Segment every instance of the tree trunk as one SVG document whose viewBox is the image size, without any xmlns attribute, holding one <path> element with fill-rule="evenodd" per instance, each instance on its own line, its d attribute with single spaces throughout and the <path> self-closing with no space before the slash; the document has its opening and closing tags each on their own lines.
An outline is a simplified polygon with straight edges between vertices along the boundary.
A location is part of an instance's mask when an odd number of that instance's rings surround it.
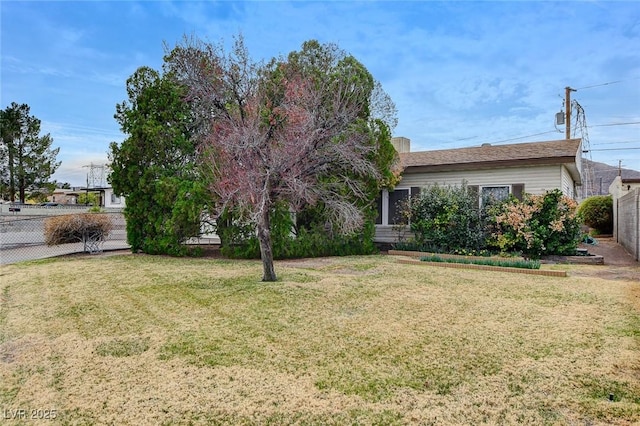
<svg viewBox="0 0 640 426">
<path fill-rule="evenodd" d="M 18 150 L 18 177 L 17 175 L 18 184 L 19 202 L 25 204 L 25 176 L 24 157 L 24 153 L 23 148 L 21 143 Z"/>
<path fill-rule="evenodd" d="M 15 202 L 15 197 L 16 189 L 15 191 L 14 160 L 14 153 L 13 140 L 8 146 L 8 154 L 9 176 L 9 199 L 11 202 Z"/>
<path fill-rule="evenodd" d="M 263 275 L 262 282 L 273 282 L 277 280 L 273 262 L 273 258 L 272 243 L 270 231 L 270 225 L 269 208 L 263 206 L 257 225 L 257 234 L 259 242 L 262 262 L 263 264 Z"/>
</svg>

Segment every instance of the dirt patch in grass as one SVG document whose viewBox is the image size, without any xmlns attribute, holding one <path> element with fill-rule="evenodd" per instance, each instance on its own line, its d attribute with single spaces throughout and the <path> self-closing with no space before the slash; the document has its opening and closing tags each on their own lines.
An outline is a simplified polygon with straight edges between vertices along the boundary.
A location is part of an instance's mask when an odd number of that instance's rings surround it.
<svg viewBox="0 0 640 426">
<path fill-rule="evenodd" d="M 629 286 L 628 291 L 628 298 L 633 306 L 640 312 L 640 285 L 635 285 L 637 286 Z"/>
<path fill-rule="evenodd" d="M 567 279 L 401 265 L 383 255 L 275 262 L 280 282 L 261 283 L 261 262 L 212 259 L 182 259 L 135 255 L 125 256 L 70 258 L 2 267 L 0 365 L 0 406 L 5 409 L 56 408 L 60 424 L 411 424 L 632 424 L 640 422 L 640 365 L 637 358 L 640 326 L 636 281 L 575 275 L 583 266 L 556 266 L 570 271 Z"/>
</svg>

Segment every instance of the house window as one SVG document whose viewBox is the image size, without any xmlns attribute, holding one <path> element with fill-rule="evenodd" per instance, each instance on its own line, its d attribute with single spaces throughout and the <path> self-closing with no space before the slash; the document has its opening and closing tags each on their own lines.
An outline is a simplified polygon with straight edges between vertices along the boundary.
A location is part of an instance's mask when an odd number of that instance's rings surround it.
<svg viewBox="0 0 640 426">
<path fill-rule="evenodd" d="M 421 188 L 415 187 L 409 188 L 397 188 L 392 191 L 383 190 L 376 201 L 377 209 L 376 225 L 394 225 L 404 222 L 401 213 L 403 203 L 411 196 L 419 194 Z"/>
<path fill-rule="evenodd" d="M 115 195 L 114 193 L 111 193 L 111 203 L 114 204 L 120 204 L 121 202 L 120 197 Z"/>
<path fill-rule="evenodd" d="M 481 196 L 482 204 L 495 202 L 498 201 L 503 201 L 509 198 L 510 190 L 510 186 L 485 186 L 481 188 Z"/>
<path fill-rule="evenodd" d="M 409 198 L 409 189 L 397 189 L 389 193 L 389 200 L 388 209 L 389 213 L 388 218 L 388 224 L 396 224 L 404 222 L 401 213 L 404 202 Z"/>
<path fill-rule="evenodd" d="M 510 195 L 512 195 L 519 200 L 523 200 L 524 188 L 524 184 L 515 184 L 511 185 L 502 185 L 473 187 L 475 192 L 479 187 L 479 201 L 481 205 L 498 201 L 503 201 L 508 199 Z"/>
</svg>

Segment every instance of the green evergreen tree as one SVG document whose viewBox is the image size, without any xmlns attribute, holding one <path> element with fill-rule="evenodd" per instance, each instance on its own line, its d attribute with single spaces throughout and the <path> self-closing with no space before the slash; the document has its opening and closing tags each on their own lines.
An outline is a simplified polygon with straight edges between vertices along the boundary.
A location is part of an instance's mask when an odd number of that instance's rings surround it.
<svg viewBox="0 0 640 426">
<path fill-rule="evenodd" d="M 199 235 L 201 215 L 206 206 L 205 185 L 195 163 L 196 147 L 192 136 L 194 128 L 190 107 L 184 98 L 185 90 L 167 74 L 163 75 L 148 67 L 140 67 L 127 81 L 128 101 L 117 105 L 115 117 L 127 137 L 120 145 L 114 142 L 110 146 L 111 173 L 109 181 L 117 194 L 126 196 L 127 200 L 124 212 L 127 224 L 127 239 L 134 252 L 141 251 L 151 254 L 184 255 L 187 251 L 183 243 L 189 238 Z"/>
<path fill-rule="evenodd" d="M 59 152 L 59 148 L 52 149 L 53 138 L 48 134 L 40 136 L 41 126 L 41 121 L 34 116 L 30 116 L 30 107 L 26 104 L 18 104 L 14 102 L 5 109 L 0 111 L 0 196 L 15 202 L 17 192 L 19 201 L 25 203 L 26 191 L 39 188 L 45 184 L 61 163 L 55 161 Z"/>
</svg>

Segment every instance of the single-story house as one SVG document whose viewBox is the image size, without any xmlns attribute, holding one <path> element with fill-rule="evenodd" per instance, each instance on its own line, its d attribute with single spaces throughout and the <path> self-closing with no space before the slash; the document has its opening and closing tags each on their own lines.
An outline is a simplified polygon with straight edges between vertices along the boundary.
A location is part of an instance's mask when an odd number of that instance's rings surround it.
<svg viewBox="0 0 640 426">
<path fill-rule="evenodd" d="M 116 195 L 111 187 L 76 187 L 71 189 L 57 189 L 46 199 L 50 202 L 66 205 L 77 205 L 79 196 L 82 194 L 95 193 L 98 198 L 98 206 L 105 208 L 120 209 L 125 207 L 125 197 Z"/>
<path fill-rule="evenodd" d="M 51 195 L 47 197 L 47 201 L 54 203 L 62 204 L 67 205 L 73 205 L 77 204 L 77 200 L 79 195 L 79 192 L 72 189 L 62 189 L 56 188 Z"/>
<path fill-rule="evenodd" d="M 112 187 L 83 187 L 78 189 L 79 192 L 88 194 L 91 193 L 95 193 L 97 196 L 97 205 L 102 208 L 119 209 L 123 209 L 126 204 L 124 196 L 119 196 L 115 194 Z"/>
<path fill-rule="evenodd" d="M 398 234 L 393 228 L 398 222 L 398 211 L 399 203 L 411 195 L 419 193 L 420 188 L 436 184 L 443 186 L 460 185 L 464 182 L 478 191 L 480 200 L 489 195 L 501 198 L 512 194 L 520 199 L 524 192 L 532 194 L 542 194 L 550 190 L 559 189 L 566 195 L 575 199 L 578 195 L 578 187 L 582 185 L 581 172 L 581 160 L 582 156 L 581 139 L 570 139 L 502 145 L 485 144 L 476 147 L 416 152 L 410 152 L 410 139 L 400 137 L 391 139 L 398 152 L 403 169 L 401 180 L 393 191 L 383 190 L 378 200 L 378 212 L 375 241 L 382 243 L 397 242 Z"/>
<path fill-rule="evenodd" d="M 640 188 L 640 178 L 624 178 L 621 176 L 617 176 L 614 180 L 609 187 L 609 194 L 611 194 L 614 200 L 617 200 L 636 188 Z"/>
</svg>

